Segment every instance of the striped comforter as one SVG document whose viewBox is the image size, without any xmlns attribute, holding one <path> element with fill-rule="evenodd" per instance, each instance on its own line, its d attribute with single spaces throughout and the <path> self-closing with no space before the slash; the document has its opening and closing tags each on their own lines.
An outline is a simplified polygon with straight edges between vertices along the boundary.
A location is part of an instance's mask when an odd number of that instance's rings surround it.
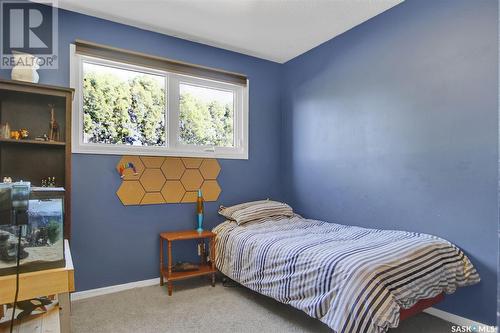
<svg viewBox="0 0 500 333">
<path fill-rule="evenodd" d="M 420 299 L 433 297 L 443 292 L 452 293 L 459 287 L 475 284 L 480 280 L 477 272 L 463 252 L 451 243 L 435 236 L 411 232 L 369 229 L 305 219 L 295 216 L 256 221 L 240 226 L 228 220 L 214 228 L 216 235 L 216 266 L 225 275 L 251 289 L 301 310 L 325 323 L 336 332 L 385 332 L 390 328 L 398 326 L 400 309 L 412 307 Z"/>
</svg>

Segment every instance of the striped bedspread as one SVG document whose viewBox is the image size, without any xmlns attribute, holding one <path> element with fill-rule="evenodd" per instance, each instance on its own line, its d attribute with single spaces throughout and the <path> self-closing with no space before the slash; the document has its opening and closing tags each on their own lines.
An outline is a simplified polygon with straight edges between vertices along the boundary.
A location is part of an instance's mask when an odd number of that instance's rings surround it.
<svg viewBox="0 0 500 333">
<path fill-rule="evenodd" d="M 398 326 L 400 309 L 412 307 L 420 299 L 433 297 L 443 292 L 452 293 L 459 287 L 475 284 L 480 280 L 477 272 L 463 252 L 451 243 L 435 236 L 411 232 L 369 229 L 305 219 L 295 216 L 256 221 L 240 226 L 233 222 L 227 221 L 214 228 L 216 235 L 216 266 L 225 275 L 251 289 L 301 310 L 325 323 L 336 332 L 385 332 L 390 328 Z"/>
</svg>

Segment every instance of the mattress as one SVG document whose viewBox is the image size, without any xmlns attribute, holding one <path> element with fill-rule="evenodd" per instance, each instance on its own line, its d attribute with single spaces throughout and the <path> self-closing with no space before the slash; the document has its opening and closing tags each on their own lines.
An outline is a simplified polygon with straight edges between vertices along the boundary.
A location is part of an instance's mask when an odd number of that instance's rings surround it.
<svg viewBox="0 0 500 333">
<path fill-rule="evenodd" d="M 479 275 L 465 254 L 453 244 L 438 237 L 422 233 L 372 229 L 336 224 L 294 216 L 263 219 L 238 226 L 235 222 L 225 221 L 213 229 L 216 234 L 216 266 L 225 275 L 250 289 L 294 307 L 323 322 L 338 333 L 351 332 L 368 332 L 379 333 L 398 326 L 400 310 L 410 308 L 420 300 L 434 297 L 442 293 L 451 294 L 459 288 L 480 282 Z"/>
</svg>

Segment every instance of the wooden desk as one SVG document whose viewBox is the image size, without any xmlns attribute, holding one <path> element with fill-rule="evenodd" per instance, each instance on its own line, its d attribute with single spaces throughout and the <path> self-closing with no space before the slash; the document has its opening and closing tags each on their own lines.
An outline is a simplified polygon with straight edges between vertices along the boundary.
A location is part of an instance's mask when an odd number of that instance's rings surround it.
<svg viewBox="0 0 500 333">
<path fill-rule="evenodd" d="M 214 239 L 216 235 L 210 231 L 205 231 L 199 232 L 195 230 L 187 230 L 189 231 L 171 232 L 166 232 L 160 233 L 160 285 L 164 285 L 164 278 L 166 278 L 168 287 L 168 293 L 171 297 L 173 288 L 172 281 L 190 278 L 192 277 L 212 274 L 212 286 L 215 286 L 215 275 L 216 271 L 215 264 L 215 244 Z M 210 264 L 201 262 L 198 270 L 181 272 L 172 272 L 172 251 L 171 249 L 172 241 L 197 239 L 204 242 L 205 237 L 209 239 L 209 244 Z M 167 269 L 164 268 L 164 264 L 163 253 L 164 253 L 163 246 L 164 241 L 167 241 L 168 261 Z"/>
<path fill-rule="evenodd" d="M 24 273 L 20 274 L 19 279 L 19 290 L 18 301 L 25 300 L 41 296 L 57 295 L 60 307 L 60 320 L 61 332 L 66 333 L 70 333 L 70 304 L 69 293 L 74 291 L 74 269 L 69 244 L 67 240 L 64 241 L 66 266 L 64 268 L 60 268 Z M 0 304 L 13 303 L 15 295 L 16 275 L 7 275 L 5 276 L 0 276 Z"/>
</svg>

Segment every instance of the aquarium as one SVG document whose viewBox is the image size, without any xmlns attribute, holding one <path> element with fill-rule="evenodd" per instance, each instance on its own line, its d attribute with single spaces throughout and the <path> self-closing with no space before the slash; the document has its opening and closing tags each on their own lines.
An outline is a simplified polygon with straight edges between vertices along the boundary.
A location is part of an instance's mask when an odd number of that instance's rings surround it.
<svg viewBox="0 0 500 333">
<path fill-rule="evenodd" d="M 0 275 L 15 274 L 18 244 L 20 238 L 20 249 L 19 254 L 20 262 L 19 271 L 24 272 L 61 267 L 65 267 L 64 252 L 63 225 L 64 207 L 64 188 L 46 188 L 25 186 L 20 186 L 21 182 L 11 184 L 0 184 Z"/>
</svg>

